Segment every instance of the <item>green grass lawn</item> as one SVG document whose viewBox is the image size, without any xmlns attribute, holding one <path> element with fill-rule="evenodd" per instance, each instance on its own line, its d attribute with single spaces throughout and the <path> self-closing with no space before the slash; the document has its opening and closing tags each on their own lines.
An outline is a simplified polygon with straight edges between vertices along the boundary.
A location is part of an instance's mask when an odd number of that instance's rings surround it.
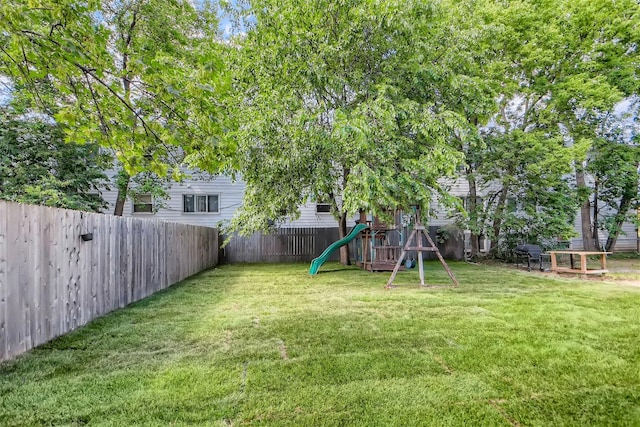
<svg viewBox="0 0 640 427">
<path fill-rule="evenodd" d="M 38 348 L 12 362 L 0 364 L 0 426 L 57 425 L 221 425 L 360 425 L 364 426 L 459 425 L 533 426 L 640 425 L 640 288 L 591 280 L 584 281 L 492 266 L 451 263 L 461 287 L 420 289 L 416 271 L 399 273 L 396 290 L 384 290 L 389 273 L 376 274 L 328 263 L 315 278 L 308 277 L 306 264 L 225 266 L 200 274 L 168 290 L 94 322 L 80 330 Z M 428 283 L 447 285 L 449 279 L 437 262 L 426 265 Z"/>
</svg>

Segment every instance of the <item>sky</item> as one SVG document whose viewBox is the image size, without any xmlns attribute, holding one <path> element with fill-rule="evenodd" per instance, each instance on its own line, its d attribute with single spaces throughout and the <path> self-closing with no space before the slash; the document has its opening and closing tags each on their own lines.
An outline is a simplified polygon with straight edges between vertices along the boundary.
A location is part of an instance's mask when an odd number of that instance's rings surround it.
<svg viewBox="0 0 640 427">
<path fill-rule="evenodd" d="M 4 76 L 0 75 L 0 105 L 3 105 L 8 103 L 10 99 L 10 94 L 12 85 L 11 84 L 10 80 Z"/>
<path fill-rule="evenodd" d="M 241 34 L 245 32 L 244 26 L 240 23 L 239 28 L 234 28 L 233 18 L 224 10 L 220 7 L 219 2 L 215 2 L 217 11 L 218 11 L 220 33 L 224 39 L 228 39 L 235 34 Z M 208 4 L 212 4 L 211 0 L 191 0 L 192 4 L 197 8 L 203 7 Z M 243 0 L 232 0 L 228 1 L 230 8 L 238 8 Z"/>
</svg>

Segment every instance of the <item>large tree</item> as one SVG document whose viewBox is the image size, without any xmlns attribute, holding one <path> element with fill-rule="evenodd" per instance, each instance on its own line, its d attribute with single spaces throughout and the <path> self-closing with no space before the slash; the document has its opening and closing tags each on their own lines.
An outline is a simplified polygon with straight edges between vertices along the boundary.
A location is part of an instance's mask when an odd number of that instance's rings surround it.
<svg viewBox="0 0 640 427">
<path fill-rule="evenodd" d="M 359 0 L 299 2 L 290 0 L 256 0 L 250 2 L 251 19 L 245 36 L 236 41 L 235 62 L 237 101 L 237 115 L 241 120 L 236 135 L 241 155 L 240 169 L 247 186 L 244 205 L 232 226 L 246 233 L 265 228 L 272 221 L 295 215 L 300 205 L 308 201 L 330 202 L 338 222 L 341 237 L 345 235 L 347 217 L 362 209 L 383 216 L 391 209 L 406 207 L 412 203 L 425 205 L 441 190 L 438 179 L 454 172 L 462 157 L 446 140 L 458 119 L 457 115 L 435 104 L 439 89 L 437 77 L 428 78 L 428 68 L 440 68 L 441 48 L 436 44 L 416 43 L 431 38 L 442 41 L 445 12 L 435 4 L 418 1 L 363 1 Z M 431 85 L 416 97 L 406 79 L 415 78 L 419 69 L 423 83 Z M 348 263 L 348 251 L 341 251 L 341 262 Z"/>
<path fill-rule="evenodd" d="M 614 2 L 609 0 L 581 1 L 546 0 L 538 2 L 512 1 L 506 3 L 478 2 L 475 21 L 491 23 L 494 28 L 493 47 L 501 74 L 486 74 L 490 78 L 497 78 L 500 85 L 496 98 L 500 111 L 493 119 L 484 144 L 477 144 L 467 153 L 469 186 L 475 192 L 477 186 L 486 186 L 489 198 L 484 203 L 473 207 L 479 229 L 492 239 L 492 247 L 496 247 L 505 232 L 520 234 L 522 238 L 544 239 L 556 235 L 564 235 L 571 228 L 572 194 L 579 198 L 582 214 L 584 247 L 595 248 L 590 217 L 590 189 L 585 178 L 586 153 L 596 140 L 599 118 L 608 111 L 625 95 L 637 90 L 637 77 L 638 3 L 631 1 Z M 531 214 L 517 216 L 509 207 L 510 199 L 519 199 L 522 213 L 528 209 Z M 541 205 L 539 200 L 527 200 L 526 194 L 553 195 L 558 196 Z M 567 188 L 565 176 L 573 169 L 575 173 L 575 189 Z M 538 229 L 542 234 L 531 235 L 531 225 L 546 222 L 553 226 Z"/>
<path fill-rule="evenodd" d="M 220 97 L 226 84 L 218 52 L 219 44 L 216 39 L 217 21 L 214 14 L 206 9 L 197 9 L 188 0 L 93 0 L 85 2 L 74 0 L 38 0 L 34 1 L 8 0 L 0 3 L 0 73 L 25 86 L 46 112 L 53 106 L 60 107 L 55 114 L 56 121 L 65 128 L 67 139 L 71 141 L 96 141 L 112 150 L 124 170 L 120 191 L 126 192 L 130 176 L 142 172 L 178 178 L 181 164 L 217 171 L 224 165 L 227 155 L 233 152 L 233 144 L 225 141 L 222 129 Z M 50 100 L 40 91 L 37 82 L 44 79 L 50 81 L 62 96 Z"/>
<path fill-rule="evenodd" d="M 637 43 L 640 38 L 640 3 L 632 1 L 622 1 L 601 0 L 595 1 L 568 2 L 567 11 L 571 17 L 570 24 L 562 28 L 572 37 L 567 37 L 569 47 L 566 57 L 570 59 L 563 68 L 558 79 L 554 105 L 561 117 L 561 123 L 566 127 L 568 134 L 574 142 L 587 141 L 593 149 L 599 138 L 598 131 L 603 116 L 612 110 L 615 104 L 625 96 L 629 96 L 640 91 L 640 54 Z M 600 246 L 597 237 L 597 228 L 593 223 L 592 209 L 597 207 L 597 202 L 593 203 L 594 188 L 585 177 L 589 167 L 587 156 L 576 160 L 575 175 L 578 192 L 582 197 L 580 210 L 583 245 L 584 249 L 600 250 Z M 609 168 L 617 168 L 616 164 L 610 163 Z"/>
<path fill-rule="evenodd" d="M 486 137 L 486 148 L 477 154 L 476 168 L 477 182 L 485 197 L 477 207 L 484 226 L 483 233 L 490 239 L 492 255 L 501 257 L 508 253 L 518 243 L 540 243 L 551 244 L 558 239 L 564 240 L 574 235 L 574 220 L 577 207 L 576 194 L 568 178 L 572 172 L 573 159 L 579 155 L 578 150 L 584 150 L 583 146 L 566 147 L 560 133 L 539 128 L 535 131 L 515 128 L 508 131 L 490 131 Z"/>
<path fill-rule="evenodd" d="M 419 47 L 417 52 L 434 52 L 437 62 L 424 62 L 422 54 L 415 55 L 412 59 L 408 74 L 402 78 L 408 92 L 417 100 L 431 100 L 439 110 L 457 116 L 457 124 L 449 130 L 448 140 L 465 158 L 464 168 L 459 168 L 460 175 L 459 179 L 467 181 L 469 192 L 466 202 L 466 214 L 463 218 L 459 215 L 461 206 L 451 206 L 463 226 L 471 231 L 470 241 L 472 255 L 478 254 L 480 235 L 486 234 L 482 205 L 478 203 L 483 177 L 478 174 L 479 156 L 487 147 L 484 128 L 491 117 L 497 113 L 499 106 L 498 99 L 505 96 L 504 68 L 509 66 L 504 59 L 502 49 L 495 42 L 505 30 L 484 12 L 482 2 L 466 1 L 444 1 L 441 6 L 445 13 L 440 17 L 442 24 L 436 36 L 420 37 L 415 40 Z"/>
</svg>

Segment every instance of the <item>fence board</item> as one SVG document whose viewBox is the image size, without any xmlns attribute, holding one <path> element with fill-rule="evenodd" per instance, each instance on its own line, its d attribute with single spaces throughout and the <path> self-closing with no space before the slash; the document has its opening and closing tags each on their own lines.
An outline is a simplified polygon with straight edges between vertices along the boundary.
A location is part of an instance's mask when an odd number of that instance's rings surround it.
<svg viewBox="0 0 640 427">
<path fill-rule="evenodd" d="M 281 228 L 270 234 L 258 233 L 248 236 L 233 235 L 224 249 L 224 261 L 231 263 L 285 262 L 308 262 L 319 255 L 332 243 L 339 239 L 337 228 Z M 337 250 L 330 259 L 339 261 L 339 254 Z"/>
<path fill-rule="evenodd" d="M 191 226 L 134 218 L 122 218 L 105 215 L 19 204 L 0 201 L 0 361 L 9 359 L 55 337 L 70 331 L 108 312 L 119 308 L 152 294 L 193 274 L 216 265 L 218 261 L 218 231 L 212 228 Z M 93 241 L 83 241 L 79 235 L 93 232 Z"/>
<path fill-rule="evenodd" d="M 33 276 L 34 283 L 41 283 L 41 276 L 40 272 L 41 266 L 39 259 L 39 249 L 41 245 L 40 239 L 41 235 L 40 224 L 39 211 L 29 218 L 25 218 L 29 223 L 29 235 L 34 241 L 34 245 L 26 245 L 26 250 L 28 254 L 27 258 L 26 267 L 31 268 L 30 272 Z M 29 337 L 28 346 L 32 347 L 38 344 L 39 336 L 39 312 L 40 294 L 37 288 L 30 287 L 26 297 L 26 309 L 29 320 Z"/>
<path fill-rule="evenodd" d="M 7 332 L 6 328 L 7 320 L 7 292 L 8 288 L 7 283 L 7 255 L 8 251 L 7 236 L 7 214 L 3 215 L 0 215 L 0 360 L 8 358 L 7 339 Z"/>
<path fill-rule="evenodd" d="M 16 290 L 20 289 L 19 276 L 19 269 L 22 262 L 20 259 L 18 241 L 22 225 L 19 215 L 20 206 L 14 206 L 6 212 L 7 223 L 14 226 L 7 226 L 7 233 L 8 249 L 6 254 L 7 258 L 6 293 L 6 318 L 7 352 L 9 357 L 16 355 L 20 353 L 20 346 L 23 344 L 22 333 L 24 327 L 19 305 L 19 294 Z"/>
<path fill-rule="evenodd" d="M 45 248 L 45 252 L 49 261 L 47 278 L 49 279 L 42 285 L 48 288 L 44 295 L 47 300 L 47 307 L 48 317 L 45 321 L 46 327 L 46 336 L 56 336 L 59 334 L 56 326 L 58 324 L 57 293 L 57 268 L 56 261 L 57 257 L 55 255 L 57 248 L 56 246 L 57 224 L 54 211 L 46 211 L 45 215 L 47 224 L 46 240 L 43 240 L 43 245 Z"/>
<path fill-rule="evenodd" d="M 46 342 L 47 330 L 46 324 L 49 314 L 48 297 L 47 299 L 48 288 L 44 285 L 48 282 L 49 274 L 49 270 L 47 261 L 48 253 L 49 229 L 47 222 L 47 218 L 46 211 L 39 210 L 37 217 L 38 225 L 37 234 L 40 242 L 32 247 L 36 251 L 37 259 L 34 266 L 38 269 L 38 274 L 35 282 L 43 284 L 35 290 L 37 293 L 37 302 L 35 307 L 37 316 L 37 328 L 35 341 L 33 345 L 36 346 Z"/>
</svg>

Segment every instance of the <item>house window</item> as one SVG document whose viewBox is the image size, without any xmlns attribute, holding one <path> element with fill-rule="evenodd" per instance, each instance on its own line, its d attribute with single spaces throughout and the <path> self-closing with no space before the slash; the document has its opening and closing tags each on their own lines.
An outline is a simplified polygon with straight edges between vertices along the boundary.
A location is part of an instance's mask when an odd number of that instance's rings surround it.
<svg viewBox="0 0 640 427">
<path fill-rule="evenodd" d="M 133 202 L 133 213 L 153 213 L 153 202 L 152 195 L 148 194 L 141 194 L 135 196 Z"/>
<path fill-rule="evenodd" d="M 331 204 L 325 203 L 316 203 L 316 213 L 330 213 L 331 211 Z"/>
<path fill-rule="evenodd" d="M 188 213 L 219 213 L 219 195 L 203 195 L 185 194 L 183 197 L 183 212 Z"/>
</svg>

